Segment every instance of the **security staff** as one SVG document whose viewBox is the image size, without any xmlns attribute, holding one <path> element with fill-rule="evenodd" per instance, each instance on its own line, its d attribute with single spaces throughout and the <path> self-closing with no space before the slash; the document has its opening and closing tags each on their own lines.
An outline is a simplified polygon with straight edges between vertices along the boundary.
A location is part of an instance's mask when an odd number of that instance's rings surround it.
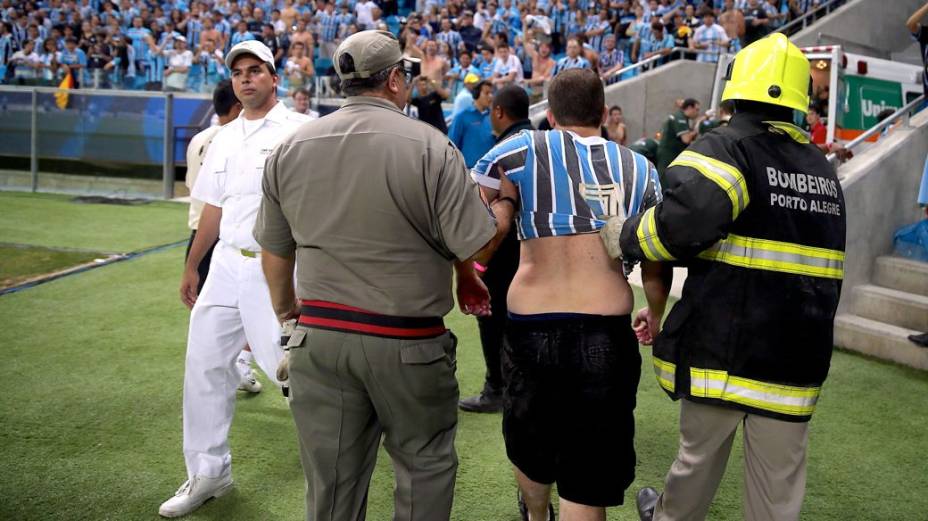
<svg viewBox="0 0 928 521">
<path fill-rule="evenodd" d="M 722 98 L 735 101 L 735 113 L 728 126 L 715 129 L 696 141 L 669 165 L 663 202 L 638 217 L 610 222 L 602 236 L 612 255 L 632 260 L 683 261 L 690 267 L 681 300 L 675 305 L 653 347 L 654 366 L 660 386 L 681 404 L 679 453 L 667 476 L 662 496 L 649 488 L 639 491 L 638 504 L 642 520 L 703 520 L 723 474 L 737 427 L 742 423 L 745 442 L 745 520 L 798 520 L 805 489 L 805 465 L 809 423 L 829 369 L 833 340 L 833 321 L 840 294 L 845 254 L 845 208 L 841 187 L 832 168 L 806 135 L 791 123 L 793 110 L 808 110 L 809 62 L 785 36 L 774 33 L 737 53 Z M 656 335 L 660 320 L 649 320 L 649 333 Z"/>
<path fill-rule="evenodd" d="M 477 318 L 482 348 L 487 370 L 483 389 L 478 395 L 462 399 L 459 404 L 460 409 L 468 412 L 489 413 L 502 411 L 502 397 L 503 383 L 501 356 L 502 348 L 505 338 L 505 326 L 508 319 L 507 296 L 510 286 L 519 264 L 519 243 L 514 225 L 486 266 L 478 265 L 477 270 L 483 270 L 482 279 L 491 294 L 491 316 Z M 524 89 L 516 85 L 509 85 L 500 89 L 493 98 L 490 117 L 497 144 L 524 130 L 535 130 L 528 118 L 530 104 L 528 95 Z"/>
<path fill-rule="evenodd" d="M 183 446 L 188 479 L 173 496 L 161 505 L 158 513 L 165 517 L 178 517 L 190 513 L 209 499 L 225 494 L 232 487 L 231 462 L 228 434 L 233 415 L 235 394 L 240 378 L 234 361 L 246 343 L 250 345 L 259 366 L 276 384 L 275 373 L 283 353 L 280 347 L 280 329 L 261 268 L 259 246 L 252 233 L 261 198 L 261 177 L 265 160 L 277 144 L 309 118 L 291 111 L 275 98 L 278 81 L 273 55 L 262 42 L 248 41 L 235 45 L 224 59 L 232 74 L 233 92 L 244 108 L 241 115 L 218 131 L 207 151 L 191 196 L 204 203 L 196 236 L 190 250 L 180 289 L 182 300 L 191 310 L 185 370 L 183 404 Z M 197 268 L 204 255 L 217 238 L 209 273 L 201 293 L 197 294 L 199 278 Z"/>
<path fill-rule="evenodd" d="M 441 319 L 452 307 L 452 263 L 458 269 L 457 292 L 464 312 L 488 313 L 489 294 L 473 270 L 473 256 L 489 243 L 496 244 L 509 229 L 500 231 L 468 174 L 462 156 L 445 135 L 427 123 L 412 120 L 402 113 L 418 61 L 403 57 L 398 40 L 388 32 L 370 30 L 351 35 L 335 51 L 334 64 L 348 101 L 338 111 L 308 124 L 284 142 L 267 161 L 263 184 L 263 199 L 255 229 L 275 309 L 282 320 L 298 316 L 298 326 L 288 342 L 290 405 L 300 438 L 301 456 L 307 480 L 307 518 L 316 521 L 364 519 L 369 484 L 381 438 L 396 470 L 395 518 L 410 521 L 440 521 L 449 519 L 457 465 L 454 443 L 457 421 L 456 340 Z M 506 214 L 505 223 L 511 218 L 512 205 L 504 201 L 493 208 Z M 296 264 L 299 289 L 295 291 L 292 275 Z M 303 300 L 295 309 L 296 294 Z"/>
</svg>

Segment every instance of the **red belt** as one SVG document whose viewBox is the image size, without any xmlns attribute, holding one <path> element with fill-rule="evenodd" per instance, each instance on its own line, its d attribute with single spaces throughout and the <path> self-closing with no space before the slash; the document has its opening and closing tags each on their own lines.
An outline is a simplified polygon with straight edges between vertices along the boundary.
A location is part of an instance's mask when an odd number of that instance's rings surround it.
<svg viewBox="0 0 928 521">
<path fill-rule="evenodd" d="M 434 337 L 447 332 L 441 317 L 405 317 L 380 314 L 354 307 L 321 300 L 301 300 L 301 312 L 298 323 L 307 327 L 389 338 L 400 338 L 417 339 Z"/>
</svg>

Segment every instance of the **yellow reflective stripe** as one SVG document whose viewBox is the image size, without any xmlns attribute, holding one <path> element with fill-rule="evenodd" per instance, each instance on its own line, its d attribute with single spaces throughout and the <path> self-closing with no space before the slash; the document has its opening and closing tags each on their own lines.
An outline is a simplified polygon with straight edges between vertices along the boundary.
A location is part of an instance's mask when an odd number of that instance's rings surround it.
<svg viewBox="0 0 928 521">
<path fill-rule="evenodd" d="M 732 206 L 732 219 L 734 220 L 749 204 L 750 198 L 744 177 L 736 167 L 710 157 L 686 149 L 668 166 L 686 166 L 694 169 L 718 185 L 730 199 Z"/>
<path fill-rule="evenodd" d="M 646 259 L 654 261 L 671 261 L 675 259 L 661 242 L 657 232 L 655 213 L 655 206 L 647 209 L 640 219 L 636 232 L 641 250 L 644 254 Z"/>
<path fill-rule="evenodd" d="M 658 358 L 654 357 L 653 362 L 655 373 L 658 381 L 661 387 L 672 393 L 675 391 L 675 364 L 661 360 Z"/>
<path fill-rule="evenodd" d="M 774 384 L 731 375 L 722 370 L 690 368 L 691 385 L 690 394 L 695 397 L 719 399 L 777 413 L 798 416 L 808 416 L 812 414 L 820 394 L 820 387 L 803 387 Z"/>
<path fill-rule="evenodd" d="M 763 122 L 784 132 L 795 141 L 802 144 L 806 144 L 810 143 L 810 139 L 807 133 L 800 128 L 790 123 L 779 121 L 765 121 Z"/>
<path fill-rule="evenodd" d="M 807 246 L 793 243 L 730 235 L 698 255 L 701 259 L 717 261 L 740 267 L 827 278 L 842 279 L 844 266 L 845 255 L 843 251 Z"/>
</svg>

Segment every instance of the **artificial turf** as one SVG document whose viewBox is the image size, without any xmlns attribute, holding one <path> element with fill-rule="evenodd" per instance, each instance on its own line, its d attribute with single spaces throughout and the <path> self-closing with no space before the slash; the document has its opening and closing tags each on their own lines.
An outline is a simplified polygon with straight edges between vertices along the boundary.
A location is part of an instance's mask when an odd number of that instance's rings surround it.
<svg viewBox="0 0 928 521">
<path fill-rule="evenodd" d="M 181 395 L 187 314 L 176 293 L 184 249 L 177 247 L 0 297 L 0 342 L 5 354 L 0 389 L 0 520 L 155 520 L 158 506 L 186 479 L 181 448 Z M 928 467 L 925 463 L 928 435 L 928 374 L 840 352 L 835 353 L 832 371 L 811 426 L 807 492 L 802 519 L 827 520 L 924 519 L 928 508 Z M 210 502 L 187 520 L 295 520 L 303 518 L 303 479 L 297 456 L 295 432 L 285 402 L 273 389 L 252 397 L 240 393 L 231 435 L 236 486 L 229 496 Z M 515 488 L 502 443 L 499 415 L 460 414 L 457 443 L 460 465 L 452 519 L 463 521 L 516 521 Z M 643 485 L 659 486 L 677 450 L 677 407 L 659 389 L 651 372 L 649 349 L 642 348 L 644 360 L 638 398 L 636 443 L 639 459 L 636 481 L 626 495 L 627 505 L 609 510 L 609 520 L 635 520 L 633 492 Z M 458 372 L 462 395 L 474 394 L 482 384 L 483 362 L 473 319 L 453 311 L 446 320 L 460 338 Z M 708 518 L 715 520 L 741 520 L 741 450 L 738 442 Z M 389 520 L 392 512 L 392 476 L 387 455 L 381 451 L 370 492 L 368 520 Z M 183 223 L 182 206 L 169 211 Z M 107 239 L 87 237 L 96 248 Z M 16 228 L 5 216 L 2 229 Z M 112 223 L 99 223 L 98 229 L 109 229 Z"/>
</svg>

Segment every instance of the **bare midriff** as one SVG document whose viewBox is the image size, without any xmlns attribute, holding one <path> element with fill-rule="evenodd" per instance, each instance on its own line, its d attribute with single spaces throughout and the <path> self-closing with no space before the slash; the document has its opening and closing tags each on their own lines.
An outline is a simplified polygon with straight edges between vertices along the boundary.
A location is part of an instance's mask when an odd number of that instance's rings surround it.
<svg viewBox="0 0 928 521">
<path fill-rule="evenodd" d="M 509 311 L 518 314 L 531 314 L 561 312 L 568 312 L 601 315 L 623 315 L 632 312 L 633 296 L 630 286 L 621 271 L 621 265 L 609 258 L 597 233 L 557 237 L 547 237 L 521 241 L 519 268 L 510 287 L 507 300 Z"/>
</svg>

